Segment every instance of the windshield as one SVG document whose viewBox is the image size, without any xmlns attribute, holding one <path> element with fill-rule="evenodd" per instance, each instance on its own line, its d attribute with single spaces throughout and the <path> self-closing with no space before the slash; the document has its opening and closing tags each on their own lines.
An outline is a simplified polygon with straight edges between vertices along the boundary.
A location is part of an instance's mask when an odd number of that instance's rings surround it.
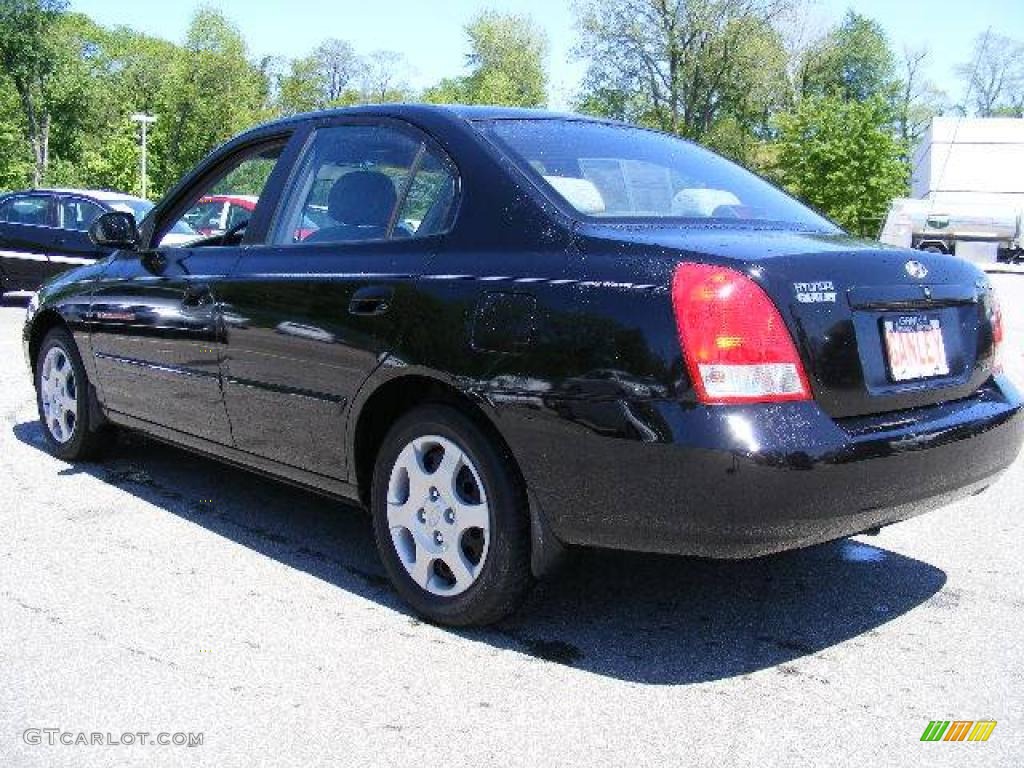
<svg viewBox="0 0 1024 768">
<path fill-rule="evenodd" d="M 187 235 L 196 235 L 198 234 L 185 220 L 179 220 L 170 228 L 169 233 Z"/>
<path fill-rule="evenodd" d="M 148 201 L 140 199 L 113 199 L 107 201 L 112 210 L 116 210 L 124 212 L 132 213 L 137 221 L 141 221 L 145 216 L 155 205 Z"/>
<path fill-rule="evenodd" d="M 649 219 L 744 220 L 770 222 L 817 231 L 835 231 L 834 225 L 762 179 L 731 162 L 692 143 L 662 133 L 631 127 L 575 120 L 526 119 L 488 121 L 481 124 L 482 130 L 515 160 L 583 216 L 613 219 Z"/>
</svg>

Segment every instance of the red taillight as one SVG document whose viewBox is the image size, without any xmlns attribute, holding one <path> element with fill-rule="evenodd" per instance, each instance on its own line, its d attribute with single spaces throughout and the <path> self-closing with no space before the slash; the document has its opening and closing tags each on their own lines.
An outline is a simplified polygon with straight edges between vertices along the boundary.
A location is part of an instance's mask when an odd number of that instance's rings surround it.
<svg viewBox="0 0 1024 768">
<path fill-rule="evenodd" d="M 811 393 L 805 372 L 792 338 L 777 308 L 761 287 L 744 274 L 728 268 L 701 264 L 680 264 L 673 276 L 672 296 L 680 342 L 699 401 L 711 404 L 793 401 L 811 399 Z"/>
<path fill-rule="evenodd" d="M 1001 356 L 1001 348 L 1004 336 L 1003 320 L 1000 303 L 993 288 L 991 295 L 991 318 L 993 345 L 993 368 L 994 372 L 1001 372 L 1003 368 Z"/>
</svg>

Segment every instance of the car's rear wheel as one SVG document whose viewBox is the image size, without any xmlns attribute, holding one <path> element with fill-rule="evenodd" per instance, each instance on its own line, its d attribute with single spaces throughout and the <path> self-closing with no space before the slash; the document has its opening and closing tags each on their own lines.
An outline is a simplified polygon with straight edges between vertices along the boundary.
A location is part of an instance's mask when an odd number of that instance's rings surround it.
<svg viewBox="0 0 1024 768">
<path fill-rule="evenodd" d="M 421 616 L 439 623 L 460 626 L 490 624 L 514 610 L 532 584 L 529 560 L 529 517 L 523 490 L 500 447 L 473 421 L 454 408 L 444 405 L 429 405 L 415 409 L 399 420 L 389 432 L 377 456 L 370 499 L 376 540 L 386 570 L 400 596 Z"/>
<path fill-rule="evenodd" d="M 44 436 L 52 453 L 65 460 L 82 460 L 95 457 L 110 440 L 109 428 L 98 428 L 90 422 L 91 412 L 89 405 L 89 381 L 73 338 L 64 328 L 55 328 L 48 333 L 39 348 L 36 360 L 36 379 L 37 405 Z"/>
</svg>

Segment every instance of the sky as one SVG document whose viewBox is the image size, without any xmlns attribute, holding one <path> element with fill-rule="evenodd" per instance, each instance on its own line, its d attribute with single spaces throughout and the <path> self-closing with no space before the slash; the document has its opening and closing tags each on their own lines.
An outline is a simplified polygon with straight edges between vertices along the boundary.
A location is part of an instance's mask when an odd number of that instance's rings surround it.
<svg viewBox="0 0 1024 768">
<path fill-rule="evenodd" d="M 327 0 L 159 0 L 71 0 L 71 7 L 105 25 L 124 24 L 146 33 L 181 42 L 194 9 L 201 3 L 220 9 L 242 30 L 254 59 L 270 54 L 291 57 L 305 55 L 326 37 L 348 40 L 360 54 L 384 48 L 403 52 L 409 63 L 407 82 L 418 89 L 465 71 L 466 44 L 462 26 L 481 9 L 529 14 L 549 37 L 550 103 L 555 109 L 569 106 L 587 65 L 572 54 L 577 39 L 572 0 Z M 1024 39 L 1024 0 L 811 0 L 809 24 L 823 30 L 840 19 L 849 6 L 881 22 L 897 53 L 906 45 L 917 47 L 927 43 L 931 53 L 928 76 L 955 101 L 961 97 L 962 86 L 955 72 L 956 65 L 970 60 L 974 38 L 991 27 L 993 33 Z"/>
</svg>

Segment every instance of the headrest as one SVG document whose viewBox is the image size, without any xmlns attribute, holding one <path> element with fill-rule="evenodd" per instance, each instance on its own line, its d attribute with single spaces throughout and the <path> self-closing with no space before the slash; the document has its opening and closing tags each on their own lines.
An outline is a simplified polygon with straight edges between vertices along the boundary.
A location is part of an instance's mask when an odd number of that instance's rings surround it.
<svg viewBox="0 0 1024 768">
<path fill-rule="evenodd" d="M 328 214 L 337 223 L 351 226 L 386 226 L 397 202 L 397 196 L 393 182 L 387 175 L 374 171 L 355 171 L 342 176 L 331 188 L 328 199 Z"/>
</svg>

